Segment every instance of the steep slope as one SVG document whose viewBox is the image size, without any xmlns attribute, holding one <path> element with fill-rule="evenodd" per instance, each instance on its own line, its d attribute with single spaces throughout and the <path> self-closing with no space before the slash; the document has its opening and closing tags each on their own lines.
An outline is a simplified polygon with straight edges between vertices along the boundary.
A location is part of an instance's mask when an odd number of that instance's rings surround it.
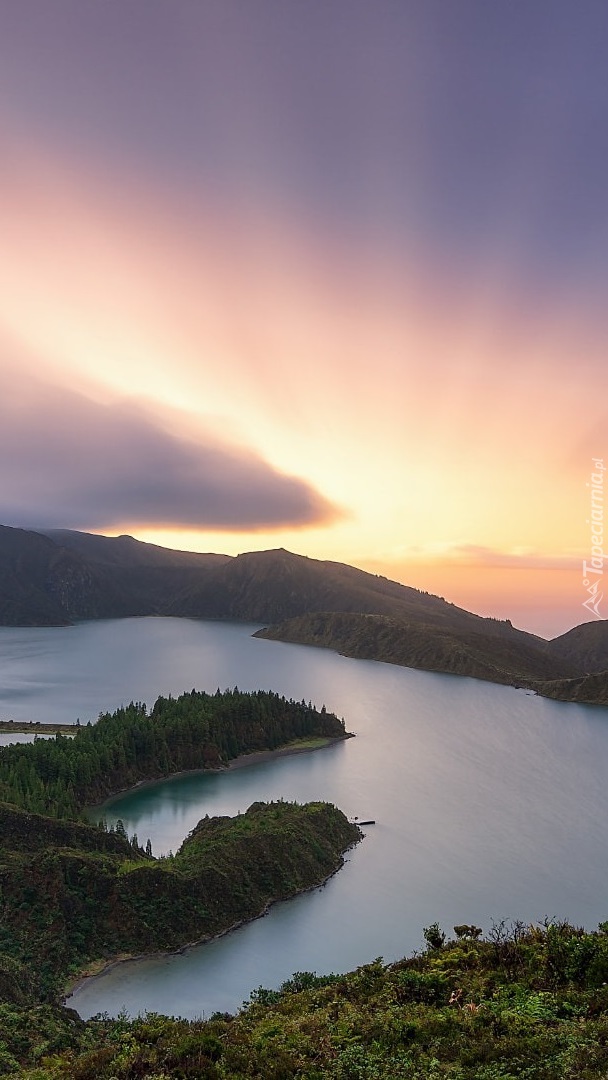
<svg viewBox="0 0 608 1080">
<path fill-rule="evenodd" d="M 192 588 L 214 568 L 230 560 L 228 556 L 178 552 L 142 543 L 128 537 L 111 538 L 66 530 L 54 530 L 47 534 L 0 526 L 0 625 L 65 625 L 73 620 L 165 614 L 176 593 Z"/>
<path fill-rule="evenodd" d="M 428 624 L 445 628 L 470 627 L 487 621 L 438 597 L 341 563 L 317 560 L 278 549 L 241 554 L 217 569 L 196 587 L 177 595 L 172 605 L 172 613 L 200 617 L 225 617 L 253 621 L 275 622 L 311 612 L 337 611 L 379 614 L 421 620 Z M 498 632 L 510 632 L 506 624 L 500 624 L 504 629 Z"/>
<path fill-rule="evenodd" d="M 608 620 L 604 619 L 598 621 L 583 623 L 564 634 L 551 640 L 548 644 L 551 655 L 562 658 L 568 663 L 585 673 L 595 673 L 608 670 Z"/>
<path fill-rule="evenodd" d="M 201 585 L 213 571 L 227 562 L 233 561 L 232 557 L 219 554 L 178 551 L 139 541 L 130 536 L 109 537 L 68 530 L 49 530 L 45 535 L 85 561 L 95 574 L 111 582 L 111 591 L 120 597 L 122 607 L 128 606 L 128 613 L 136 615 L 167 615 L 176 595 L 183 593 L 187 594 Z M 122 615 L 123 611 L 113 610 L 109 613 Z"/>
<path fill-rule="evenodd" d="M 3 625 L 49 625 L 65 623 L 68 619 L 61 605 L 49 590 L 48 585 L 52 566 L 57 553 L 56 545 L 46 538 L 35 533 L 0 526 L 0 620 Z"/>
<path fill-rule="evenodd" d="M 140 613 L 136 611 L 128 593 L 123 593 L 108 571 L 102 567 L 95 567 L 77 554 L 60 547 L 49 538 L 34 532 L 0 526 L 0 624 L 5 625 L 64 625 L 76 618 L 99 618 Z"/>
</svg>

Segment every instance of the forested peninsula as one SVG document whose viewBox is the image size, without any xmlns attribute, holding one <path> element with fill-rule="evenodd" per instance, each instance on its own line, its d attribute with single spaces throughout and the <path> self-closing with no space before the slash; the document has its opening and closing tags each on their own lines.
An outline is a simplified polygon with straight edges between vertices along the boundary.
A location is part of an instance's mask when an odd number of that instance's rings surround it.
<svg viewBox="0 0 608 1080">
<path fill-rule="evenodd" d="M 527 634 L 522 648 L 522 635 L 497 620 L 485 619 L 469 626 L 440 625 L 383 614 L 327 611 L 309 613 L 286 620 L 256 632 L 256 637 L 330 649 L 353 658 L 379 661 L 433 672 L 463 675 L 501 684 L 527 688 L 540 695 L 558 700 L 608 706 L 608 637 L 605 624 L 583 624 L 550 643 Z M 570 677 L 556 677 L 555 672 L 560 664 L 574 672 L 581 667 L 585 673 Z"/>
<path fill-rule="evenodd" d="M 32 743 L 11 745 L 0 752 L 0 799 L 28 811 L 66 818 L 79 818 L 87 806 L 94 805 L 138 783 L 161 778 L 186 770 L 222 768 L 240 755 L 281 748 L 308 739 L 342 740 L 349 737 L 343 721 L 323 708 L 318 712 L 310 703 L 289 701 L 275 693 L 263 691 L 245 693 L 236 689 L 210 694 L 194 690 L 176 697 L 159 697 L 150 711 L 140 701 L 101 715 L 96 723 L 75 728 L 74 737 L 59 735 L 54 739 L 38 739 Z"/>
<path fill-rule="evenodd" d="M 30 987 L 34 1000 L 52 999 L 68 977 L 74 977 L 91 963 L 161 950 L 177 950 L 192 942 L 206 940 L 262 913 L 272 903 L 319 884 L 342 865 L 342 853 L 362 835 L 336 808 L 327 803 L 297 804 L 277 802 L 268 804 L 257 803 L 236 818 L 208 818 L 201 820 L 174 855 L 154 860 L 125 837 L 76 822 L 59 821 L 0 804 L 0 826 L 3 838 L 0 861 L 0 998 L 2 994 L 2 973 L 16 972 L 12 991 L 4 986 L 5 998 L 21 1000 L 20 986 Z"/>
<path fill-rule="evenodd" d="M 269 692 L 245 693 L 235 689 L 213 694 L 193 691 L 176 698 L 160 697 L 150 711 L 138 702 L 101 716 L 96 724 L 79 727 L 71 739 L 61 736 L 2 748 L 0 754 L 0 998 L 15 1004 L 52 999 L 64 982 L 92 962 L 105 962 L 119 955 L 180 948 L 191 942 L 204 940 L 263 913 L 269 904 L 321 883 L 342 865 L 344 851 L 361 837 L 359 829 L 331 804 L 256 803 L 236 818 L 204 818 L 174 854 L 157 859 L 122 827 L 113 832 L 86 822 L 85 808 L 131 785 L 189 769 L 219 769 L 242 754 L 313 745 L 348 738 L 343 722 L 332 714 Z"/>
</svg>

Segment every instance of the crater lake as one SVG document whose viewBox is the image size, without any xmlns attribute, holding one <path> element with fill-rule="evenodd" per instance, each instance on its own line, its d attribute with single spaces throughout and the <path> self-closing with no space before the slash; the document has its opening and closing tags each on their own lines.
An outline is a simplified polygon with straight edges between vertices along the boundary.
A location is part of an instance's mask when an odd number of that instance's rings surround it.
<svg viewBox="0 0 608 1080">
<path fill-rule="evenodd" d="M 180 619 L 141 618 L 83 623 L 65 628 L 0 628 L 0 719 L 85 723 L 134 699 L 152 704 L 157 696 L 193 689 L 267 689 L 335 711 L 357 737 L 332 747 L 217 774 L 191 773 L 123 794 L 103 809 L 108 823 L 119 818 L 144 844 L 149 837 L 155 854 L 176 849 L 201 816 L 242 812 L 256 799 L 329 800 L 353 817 L 375 820 L 362 842 L 348 853 L 345 867 L 320 889 L 274 906 L 266 916 L 215 941 L 177 954 L 118 964 L 101 977 L 85 981 L 67 1002 L 83 1015 L 151 1010 L 190 1017 L 237 1009 L 257 986 L 275 987 L 297 970 L 344 971 L 383 955 L 386 962 L 423 947 L 422 929 L 437 920 L 447 932 L 463 921 L 489 929 L 493 921 L 516 918 L 529 922 L 555 916 L 592 929 L 608 916 L 606 825 L 608 818 L 608 709 L 548 701 L 525 691 L 455 676 L 428 673 L 342 657 L 329 651 L 252 638 L 256 626 Z"/>
</svg>

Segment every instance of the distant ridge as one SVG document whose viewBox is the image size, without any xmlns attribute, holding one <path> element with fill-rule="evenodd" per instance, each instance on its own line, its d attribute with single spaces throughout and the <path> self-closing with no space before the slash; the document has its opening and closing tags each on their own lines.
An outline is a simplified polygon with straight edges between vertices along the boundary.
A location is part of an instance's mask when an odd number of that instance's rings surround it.
<svg viewBox="0 0 608 1080">
<path fill-rule="evenodd" d="M 602 619 L 592 622 L 584 623 L 553 639 L 550 644 L 553 655 L 559 656 L 585 673 L 596 673 L 608 670 L 608 620 Z"/>
<path fill-rule="evenodd" d="M 70 530 L 31 531 L 0 526 L 0 625 L 65 625 L 76 620 L 151 615 L 256 622 L 266 627 L 257 636 L 331 648 L 352 656 L 529 687 L 553 697 L 608 704 L 607 677 L 585 682 L 584 677 L 608 671 L 608 622 L 584 624 L 550 641 L 514 628 L 509 620 L 483 618 L 435 596 L 342 563 L 316 560 L 280 549 L 231 556 L 177 551 L 138 541 L 131 536 L 107 537 Z"/>
<path fill-rule="evenodd" d="M 126 567 L 198 567 L 216 565 L 230 560 L 230 556 L 219 554 L 208 554 L 176 550 L 140 541 L 129 535 L 113 537 L 65 529 L 42 530 L 42 535 L 48 537 L 58 545 L 77 552 L 86 559 L 107 565 Z"/>
<path fill-rule="evenodd" d="M 425 670 L 472 676 L 484 680 L 508 684 L 519 682 L 527 685 L 529 679 L 564 679 L 575 670 L 559 657 L 553 656 L 546 642 L 495 620 L 478 618 L 467 626 L 463 619 L 452 626 L 381 615 L 326 612 L 302 615 L 256 633 L 259 637 L 332 648 L 345 655 L 360 659 L 371 659 Z"/>
</svg>

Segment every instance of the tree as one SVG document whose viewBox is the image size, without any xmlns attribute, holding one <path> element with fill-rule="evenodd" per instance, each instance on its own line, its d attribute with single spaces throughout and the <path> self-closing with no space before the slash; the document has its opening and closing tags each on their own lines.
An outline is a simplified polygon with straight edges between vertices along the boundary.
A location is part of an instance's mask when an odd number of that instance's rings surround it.
<svg viewBox="0 0 608 1080">
<path fill-rule="evenodd" d="M 482 935 L 482 929 L 474 925 L 464 924 L 454 926 L 454 931 L 458 939 L 467 938 L 476 940 Z"/>
<path fill-rule="evenodd" d="M 441 949 L 445 943 L 446 937 L 445 933 L 442 931 L 437 922 L 436 922 L 423 929 L 423 935 L 429 949 Z"/>
</svg>

